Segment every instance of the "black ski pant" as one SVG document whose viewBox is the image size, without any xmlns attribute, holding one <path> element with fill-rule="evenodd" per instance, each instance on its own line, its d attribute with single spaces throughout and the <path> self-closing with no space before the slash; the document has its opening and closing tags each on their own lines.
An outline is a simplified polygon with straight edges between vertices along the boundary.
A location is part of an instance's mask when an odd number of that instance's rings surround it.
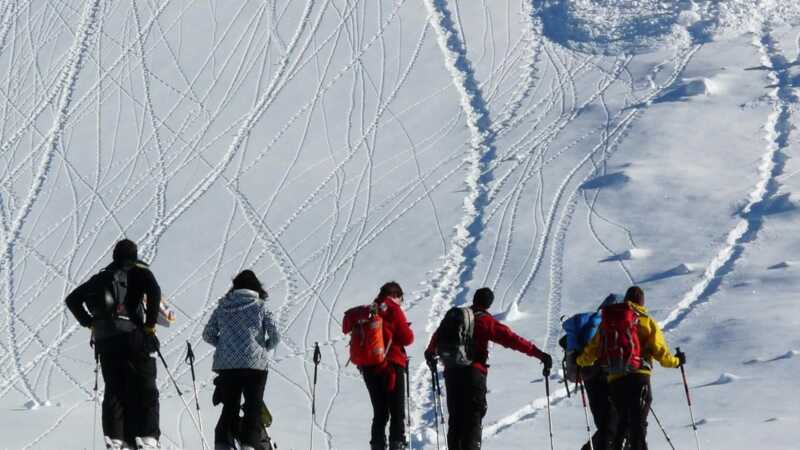
<svg viewBox="0 0 800 450">
<path fill-rule="evenodd" d="M 149 437 L 160 438 L 159 419 L 159 394 L 156 380 L 157 368 L 155 348 L 151 342 L 156 338 L 147 336 L 140 328 L 130 332 L 104 339 L 98 342 L 96 348 L 99 357 L 105 388 L 102 406 L 102 422 L 104 434 L 113 439 L 120 439 L 132 444 L 136 437 Z"/>
<path fill-rule="evenodd" d="M 215 397 L 224 405 L 215 429 L 215 443 L 221 443 L 234 447 L 234 439 L 238 439 L 242 444 L 248 444 L 258 450 L 263 449 L 262 436 L 261 412 L 264 392 L 268 374 L 267 370 L 245 369 L 227 369 L 218 371 L 219 375 L 216 380 Z M 240 419 L 240 409 L 244 410 L 244 417 Z M 242 397 L 244 397 L 244 403 L 242 406 Z"/>
<path fill-rule="evenodd" d="M 367 367 L 363 368 L 362 372 L 369 394 L 373 409 L 373 415 L 370 445 L 372 450 L 382 450 L 386 448 L 386 425 L 389 424 L 389 442 L 396 446 L 405 444 L 406 440 L 404 423 L 406 415 L 405 400 L 405 368 L 391 364 L 386 368 L 376 369 Z M 393 372 L 395 378 L 394 389 L 389 390 L 388 381 L 389 371 Z"/>
<path fill-rule="evenodd" d="M 470 367 L 449 368 L 444 371 L 449 419 L 447 436 L 448 450 L 477 450 L 481 449 L 482 433 L 482 421 L 487 411 L 487 404 L 486 397 L 487 389 L 486 385 L 487 377 L 483 372 L 476 368 Z"/>
<path fill-rule="evenodd" d="M 643 374 L 629 374 L 610 383 L 611 398 L 619 416 L 619 426 L 621 430 L 627 430 L 628 445 L 625 449 L 636 450 L 647 450 L 646 436 L 647 432 L 647 419 L 652 401 L 650 382 L 650 376 Z M 617 433 L 613 446 L 613 450 L 621 450 L 623 443 L 621 437 L 626 433 Z"/>
<path fill-rule="evenodd" d="M 598 374 L 584 381 L 590 410 L 596 427 L 596 431 L 592 437 L 592 443 L 594 450 L 603 450 L 612 449 L 612 443 L 619 439 L 620 443 L 624 438 L 625 430 L 618 427 L 618 419 L 616 410 L 612 404 L 609 384 L 605 374 Z M 582 448 L 582 450 L 589 450 L 590 448 L 588 441 Z M 620 436 L 616 437 L 619 432 Z"/>
</svg>

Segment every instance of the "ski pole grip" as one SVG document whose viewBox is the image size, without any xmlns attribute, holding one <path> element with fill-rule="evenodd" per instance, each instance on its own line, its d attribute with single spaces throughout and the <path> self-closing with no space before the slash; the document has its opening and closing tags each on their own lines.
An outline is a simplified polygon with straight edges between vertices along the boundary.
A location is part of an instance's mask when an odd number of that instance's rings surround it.
<svg viewBox="0 0 800 450">
<path fill-rule="evenodd" d="M 315 342 L 315 345 L 313 359 L 314 364 L 317 365 L 321 362 L 321 354 L 318 342 Z"/>
</svg>

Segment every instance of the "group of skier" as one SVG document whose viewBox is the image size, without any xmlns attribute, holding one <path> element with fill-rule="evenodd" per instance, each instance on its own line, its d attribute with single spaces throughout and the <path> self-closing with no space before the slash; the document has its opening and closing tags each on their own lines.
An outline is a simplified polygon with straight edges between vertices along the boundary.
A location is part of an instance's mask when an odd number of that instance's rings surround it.
<svg viewBox="0 0 800 450">
<path fill-rule="evenodd" d="M 112 263 L 70 293 L 65 303 L 81 325 L 91 329 L 93 348 L 106 385 L 102 405 L 102 424 L 107 449 L 159 449 L 159 395 L 156 380 L 156 357 L 166 365 L 155 332 L 161 304 L 161 289 L 146 263 L 139 260 L 136 243 L 124 238 L 115 245 Z M 597 431 L 581 450 L 646 450 L 647 419 L 651 401 L 650 374 L 654 359 L 665 367 L 680 367 L 686 362 L 683 352 L 671 353 L 657 324 L 646 312 L 643 289 L 633 285 L 620 303 L 611 294 L 596 312 L 577 315 L 564 322 L 565 378 L 586 388 Z M 241 449 L 265 450 L 272 447 L 264 424 L 270 420 L 263 398 L 268 370 L 268 352 L 279 344 L 280 335 L 264 300 L 269 296 L 254 272 L 246 269 L 234 277 L 230 290 L 220 299 L 203 330 L 202 339 L 215 347 L 212 368 L 215 373 L 213 403 L 223 407 L 213 435 L 216 450 Z M 487 382 L 490 341 L 541 360 L 547 382 L 554 359 L 488 313 L 495 296 L 486 286 L 475 291 L 470 307 L 454 307 L 446 313 L 423 354 L 431 371 L 438 440 L 438 416 L 442 414 L 438 364 L 443 366 L 449 416 L 447 442 L 449 450 L 480 450 L 483 418 L 487 410 Z M 373 302 L 346 310 L 342 323 L 343 332 L 350 335 L 350 362 L 359 367 L 373 408 L 370 444 L 371 450 L 399 450 L 408 448 L 407 427 L 409 376 L 406 347 L 412 344 L 415 336 L 403 310 L 403 289 L 394 281 L 383 284 Z"/>
</svg>

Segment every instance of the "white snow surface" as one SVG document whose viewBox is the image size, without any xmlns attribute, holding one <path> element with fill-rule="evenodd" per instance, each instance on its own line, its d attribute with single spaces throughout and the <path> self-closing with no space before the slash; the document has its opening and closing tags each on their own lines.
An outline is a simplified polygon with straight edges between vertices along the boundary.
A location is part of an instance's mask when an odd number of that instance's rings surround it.
<svg viewBox="0 0 800 450">
<path fill-rule="evenodd" d="M 595 309 L 605 296 L 636 283 L 645 288 L 649 310 L 665 329 L 668 342 L 688 354 L 687 374 L 702 449 L 795 449 L 800 436 L 799 280 L 797 276 L 800 170 L 797 129 L 800 122 L 800 3 L 789 1 L 524 0 L 516 1 L 425 0 L 111 1 L 0 1 L 0 407 L 0 449 L 90 449 L 102 445 L 89 336 L 64 309 L 64 295 L 108 262 L 114 241 L 124 236 L 136 240 L 178 315 L 177 324 L 159 330 L 164 355 L 185 396 L 179 399 L 163 367 L 159 367 L 164 449 L 200 449 L 189 368 L 184 361 L 187 340 L 196 348 L 199 399 L 206 440 L 210 442 L 219 410 L 212 406 L 211 348 L 199 338 L 206 318 L 239 269 L 253 268 L 265 282 L 284 340 L 273 356 L 265 398 L 275 417 L 271 433 L 281 449 L 358 449 L 368 447 L 371 408 L 359 372 L 351 365 L 339 322 L 346 308 L 371 301 L 383 281 L 398 280 L 406 290 L 405 308 L 417 337 L 411 348 L 411 444 L 414 449 L 437 448 L 429 378 L 421 353 L 442 315 L 452 305 L 468 303 L 476 287 L 495 289 L 494 313 L 557 358 L 561 316 Z M 484 449 L 549 448 L 546 401 L 539 362 L 496 346 L 492 350 Z M 654 409 L 678 449 L 696 448 L 679 371 L 659 368 L 653 373 Z M 558 372 L 550 379 L 553 431 L 556 449 L 579 448 L 586 438 L 580 398 L 567 396 Z M 322 348 L 315 421 L 311 417 L 314 342 Z M 668 446 L 653 420 L 648 437 L 652 449 Z"/>
</svg>

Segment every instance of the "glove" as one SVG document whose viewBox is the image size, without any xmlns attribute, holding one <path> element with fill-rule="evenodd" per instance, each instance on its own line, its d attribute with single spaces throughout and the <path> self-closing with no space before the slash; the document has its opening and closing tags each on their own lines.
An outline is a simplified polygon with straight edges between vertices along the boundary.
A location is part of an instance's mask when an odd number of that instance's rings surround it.
<svg viewBox="0 0 800 450">
<path fill-rule="evenodd" d="M 553 360 L 551 356 L 547 353 L 543 353 L 540 357 L 540 359 L 544 366 L 543 371 L 543 372 L 545 376 L 549 375 L 550 372 L 553 364 Z"/>
<path fill-rule="evenodd" d="M 153 336 L 153 338 L 156 334 L 156 329 L 155 325 L 150 326 L 146 325 L 145 324 L 144 329 L 145 333 L 149 336 Z"/>
<path fill-rule="evenodd" d="M 425 355 L 425 359 L 428 366 L 432 370 L 434 370 L 436 366 L 436 356 L 434 352 L 430 351 L 426 351 L 424 357 Z"/>
<path fill-rule="evenodd" d="M 685 365 L 686 361 L 686 357 L 685 353 L 679 350 L 678 350 L 675 356 L 679 361 L 679 366 L 681 366 Z"/>
</svg>

